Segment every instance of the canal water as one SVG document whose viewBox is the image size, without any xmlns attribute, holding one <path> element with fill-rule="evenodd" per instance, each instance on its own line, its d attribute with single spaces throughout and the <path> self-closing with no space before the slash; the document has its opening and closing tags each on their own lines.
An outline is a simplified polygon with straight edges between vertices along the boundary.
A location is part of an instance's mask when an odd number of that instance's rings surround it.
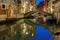
<svg viewBox="0 0 60 40">
<path fill-rule="evenodd" d="M 49 39 L 53 40 L 51 38 L 52 36 L 48 30 L 43 27 L 37 26 L 36 31 L 36 40 L 51 40 Z"/>
<path fill-rule="evenodd" d="M 31 40 L 53 40 L 53 35 L 51 35 L 49 31 L 43 27 L 41 26 L 36 26 L 36 37 L 35 38 L 31 38 Z"/>
<path fill-rule="evenodd" d="M 50 30 L 46 29 L 42 26 L 37 25 L 36 28 L 36 37 L 35 38 L 31 38 L 31 40 L 54 40 L 53 35 L 48 31 Z M 40 22 L 38 21 L 35 22 L 38 24 L 40 24 Z"/>
</svg>

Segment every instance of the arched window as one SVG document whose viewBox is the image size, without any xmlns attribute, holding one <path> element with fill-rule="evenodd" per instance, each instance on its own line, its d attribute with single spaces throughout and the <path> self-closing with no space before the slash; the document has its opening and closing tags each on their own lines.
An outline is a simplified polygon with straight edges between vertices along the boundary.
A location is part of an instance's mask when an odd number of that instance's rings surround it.
<svg viewBox="0 0 60 40">
<path fill-rule="evenodd" d="M 2 8 L 5 8 L 5 4 L 2 4 Z"/>
<path fill-rule="evenodd" d="M 17 2 L 17 0 L 14 0 L 14 2 Z"/>
<path fill-rule="evenodd" d="M 21 4 L 21 0 L 17 0 L 17 3 L 20 4 Z"/>
</svg>

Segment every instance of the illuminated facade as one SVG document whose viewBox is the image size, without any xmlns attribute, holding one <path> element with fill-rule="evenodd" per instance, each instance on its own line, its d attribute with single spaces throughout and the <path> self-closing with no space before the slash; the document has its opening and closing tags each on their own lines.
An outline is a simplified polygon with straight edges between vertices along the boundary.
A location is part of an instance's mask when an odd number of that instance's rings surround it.
<svg viewBox="0 0 60 40">
<path fill-rule="evenodd" d="M 54 11 L 55 9 L 55 1 L 57 0 L 50 0 L 48 3 L 48 11 L 51 15 Z"/>
<path fill-rule="evenodd" d="M 54 14 L 57 20 L 57 24 L 58 24 L 60 24 L 60 0 L 56 0 L 55 3 L 55 12 L 54 10 L 55 13 Z M 55 36 L 54 40 L 59 40 L 60 39 L 60 26 L 58 25 L 57 26 L 55 32 L 56 35 Z M 59 34 L 57 34 L 58 32 Z"/>
<path fill-rule="evenodd" d="M 40 3 L 42 4 L 38 5 L 39 10 L 41 10 L 46 11 L 48 7 L 48 0 L 43 0 L 45 1 Z"/>
<path fill-rule="evenodd" d="M 8 17 L 10 16 L 12 19 L 13 17 L 15 18 L 16 16 L 15 14 L 18 14 L 19 13 L 19 9 L 17 5 L 18 3 L 13 0 L 0 0 L 0 15 L 5 15 L 5 17 L 4 17 L 6 19 L 7 18 L 7 15 Z M 9 7 L 9 5 L 11 6 Z M 8 14 L 10 14 L 8 15 Z M 10 11 L 10 12 L 9 11 Z M 9 13 L 8 12 L 9 12 Z"/>
<path fill-rule="evenodd" d="M 21 7 L 21 13 L 26 13 L 30 11 L 34 11 L 35 9 L 35 0 L 31 1 L 33 0 L 21 0 L 22 4 L 21 2 L 22 9 Z M 23 10 L 23 11 L 22 12 L 22 10 Z"/>
<path fill-rule="evenodd" d="M 60 17 L 60 7 L 59 3 L 60 5 L 60 0 L 57 0 L 55 3 L 55 11 L 54 16 L 55 14 L 57 21 L 57 25 L 59 23 Z"/>
<path fill-rule="evenodd" d="M 45 12 L 47 10 L 48 6 L 48 0 L 44 0 L 44 8 L 43 8 Z"/>
</svg>

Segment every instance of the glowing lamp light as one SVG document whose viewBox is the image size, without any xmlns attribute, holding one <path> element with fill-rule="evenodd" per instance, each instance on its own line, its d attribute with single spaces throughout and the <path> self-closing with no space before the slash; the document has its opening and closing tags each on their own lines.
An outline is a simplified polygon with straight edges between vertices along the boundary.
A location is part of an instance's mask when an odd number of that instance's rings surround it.
<svg viewBox="0 0 60 40">
<path fill-rule="evenodd" d="M 51 13 L 55 10 L 51 8 L 50 8 Z"/>
<path fill-rule="evenodd" d="M 33 6 L 31 4 L 30 9 L 31 12 L 33 7 Z"/>
<path fill-rule="evenodd" d="M 32 36 L 34 36 L 34 33 L 32 33 Z"/>
<path fill-rule="evenodd" d="M 26 36 L 27 35 L 30 33 L 26 32 Z"/>
<path fill-rule="evenodd" d="M 26 31 L 26 26 L 24 22 L 24 26 L 23 33 L 27 32 Z"/>
</svg>

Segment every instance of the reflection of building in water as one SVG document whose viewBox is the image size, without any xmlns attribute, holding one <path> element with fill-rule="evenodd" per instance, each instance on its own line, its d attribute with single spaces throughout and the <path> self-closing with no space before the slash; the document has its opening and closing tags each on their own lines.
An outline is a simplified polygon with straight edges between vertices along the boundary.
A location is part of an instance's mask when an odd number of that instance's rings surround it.
<svg viewBox="0 0 60 40">
<path fill-rule="evenodd" d="M 55 32 L 54 39 L 55 40 L 60 40 L 60 27 L 58 27 Z"/>
</svg>

